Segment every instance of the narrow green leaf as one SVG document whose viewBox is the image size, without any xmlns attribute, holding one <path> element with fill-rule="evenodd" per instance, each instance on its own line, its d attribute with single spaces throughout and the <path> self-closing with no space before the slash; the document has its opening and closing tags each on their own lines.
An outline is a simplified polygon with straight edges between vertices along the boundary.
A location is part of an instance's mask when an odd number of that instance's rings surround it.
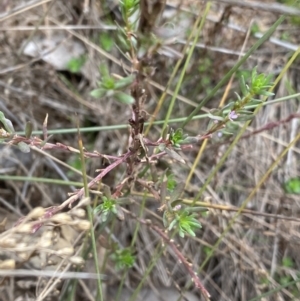
<svg viewBox="0 0 300 301">
<path fill-rule="evenodd" d="M 222 121 L 225 119 L 223 117 L 214 115 L 210 113 L 208 113 L 208 117 L 214 120 Z"/>
<path fill-rule="evenodd" d="M 95 98 L 101 98 L 106 94 L 107 90 L 102 88 L 97 88 L 99 89 L 92 90 L 90 93 L 91 96 Z"/>
<path fill-rule="evenodd" d="M 122 89 L 128 86 L 133 83 L 134 79 L 135 81 L 135 76 L 133 75 L 131 75 L 129 76 L 119 80 L 116 82 L 115 83 L 115 89 Z"/>
<path fill-rule="evenodd" d="M 248 92 L 246 85 L 245 80 L 243 75 L 241 75 L 240 80 L 240 86 L 243 96 L 245 96 L 249 93 Z"/>
<path fill-rule="evenodd" d="M 29 121 L 26 123 L 25 132 L 25 136 L 28 140 L 30 138 L 33 130 L 33 126 L 31 121 Z"/>
<path fill-rule="evenodd" d="M 125 93 L 120 91 L 118 91 L 114 93 L 114 98 L 120 102 L 126 104 L 131 105 L 129 104 L 133 104 L 135 100 L 134 99 L 133 97 L 128 94 Z"/>
<path fill-rule="evenodd" d="M 233 121 L 235 122 L 242 121 L 246 121 L 250 120 L 255 116 L 252 114 L 250 115 L 243 115 L 238 117 Z"/>
<path fill-rule="evenodd" d="M 4 125 L 7 131 L 12 134 L 16 132 L 15 131 L 12 123 L 9 119 L 5 119 L 5 121 Z"/>
<path fill-rule="evenodd" d="M 268 91 L 263 90 L 259 91 L 259 95 L 268 96 L 272 96 L 276 93 L 273 93 Z"/>
<path fill-rule="evenodd" d="M 84 65 L 86 61 L 86 57 L 85 56 L 81 56 L 79 57 L 73 58 L 67 63 L 67 67 L 70 72 L 73 73 L 78 73 Z"/>
</svg>

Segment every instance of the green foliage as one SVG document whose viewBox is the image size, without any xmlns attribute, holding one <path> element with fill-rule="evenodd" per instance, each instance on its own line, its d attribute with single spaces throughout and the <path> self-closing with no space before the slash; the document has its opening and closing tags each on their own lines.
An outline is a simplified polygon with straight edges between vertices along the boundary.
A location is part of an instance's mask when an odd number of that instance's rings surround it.
<svg viewBox="0 0 300 301">
<path fill-rule="evenodd" d="M 199 141 L 198 140 L 196 137 L 191 137 L 186 134 L 184 134 L 182 129 L 180 128 L 175 131 L 172 128 L 170 131 L 169 136 L 169 140 L 175 149 L 180 149 L 181 147 L 179 146 L 183 145 L 188 144 L 193 144 Z"/>
<path fill-rule="evenodd" d="M 115 215 L 119 220 L 123 221 L 124 219 L 124 214 L 120 206 L 121 204 L 125 204 L 130 203 L 133 201 L 129 198 L 125 198 L 127 197 L 117 199 L 112 198 L 110 189 L 107 185 L 103 184 L 102 185 L 102 189 L 103 196 L 101 197 L 102 201 L 103 202 L 94 209 L 94 214 L 96 214 L 100 213 L 100 220 L 102 223 L 107 221 L 112 215 Z"/>
<path fill-rule="evenodd" d="M 135 256 L 133 256 L 130 250 L 131 249 L 125 248 L 123 249 L 119 249 L 117 250 L 110 256 L 111 258 L 115 263 L 117 270 L 121 270 L 131 268 L 134 264 L 135 260 Z"/>
<path fill-rule="evenodd" d="M 240 74 L 240 86 L 242 94 L 242 97 L 236 93 L 238 99 L 230 102 L 223 107 L 219 109 L 212 109 L 209 113 L 209 117 L 211 120 L 208 126 L 209 133 L 213 133 L 218 131 L 220 136 L 225 135 L 230 135 L 234 133 L 234 127 L 232 127 L 232 123 L 237 122 L 241 122 L 253 119 L 253 112 L 251 109 L 247 109 L 246 106 L 259 105 L 262 101 L 254 97 L 259 96 L 270 96 L 274 94 L 268 91 L 272 86 L 271 81 L 272 75 L 266 76 L 264 73 L 258 74 L 256 68 L 254 68 L 251 73 L 244 71 Z"/>
<path fill-rule="evenodd" d="M 273 75 L 269 75 L 267 76 L 264 74 L 257 74 L 256 66 L 253 70 L 251 78 L 251 85 L 249 90 L 251 94 L 258 95 L 271 96 L 275 94 L 271 92 L 266 91 L 273 85 L 270 83 Z"/>
<path fill-rule="evenodd" d="M 122 15 L 124 21 L 128 20 L 128 18 L 134 14 L 134 13 L 138 8 L 139 2 L 141 1 L 137 0 L 120 0 Z"/>
<path fill-rule="evenodd" d="M 174 213 L 174 215 L 173 219 L 170 223 L 168 227 L 168 230 L 176 229 L 178 231 L 180 236 L 183 237 L 187 234 L 191 235 L 192 236 L 196 236 L 194 231 L 202 227 L 200 222 L 195 218 L 196 214 L 195 213 L 191 213 L 187 210 L 184 209 L 186 208 L 180 209 L 183 207 L 180 205 L 175 206 L 173 213 Z"/>
<path fill-rule="evenodd" d="M 295 194 L 300 194 L 300 178 L 298 177 L 294 177 L 296 178 L 291 178 L 285 182 L 283 186 L 286 193 Z"/>
<path fill-rule="evenodd" d="M 8 119 L 6 119 L 4 114 L 1 110 L 0 112 L 0 121 L 3 125 L 6 131 L 11 134 L 14 134 L 15 132 L 12 122 Z"/>
<path fill-rule="evenodd" d="M 163 221 L 164 225 L 169 231 L 173 229 L 177 231 L 182 238 L 187 234 L 195 237 L 195 229 L 201 228 L 201 224 L 196 218 L 196 211 L 201 211 L 206 210 L 206 208 L 198 207 L 190 207 L 183 205 L 181 200 L 179 199 L 183 191 L 184 187 L 184 183 L 178 183 L 172 191 L 170 196 L 169 201 L 161 200 L 166 203 L 165 210 L 163 216 Z M 165 195 L 165 191 L 167 184 L 169 180 L 165 176 L 165 181 L 162 183 L 161 194 Z M 171 176 L 172 185 L 174 184 Z"/>
<path fill-rule="evenodd" d="M 111 34 L 108 32 L 101 32 L 99 36 L 99 43 L 102 48 L 106 51 L 108 52 L 111 51 L 114 44 L 114 41 Z"/>
<path fill-rule="evenodd" d="M 171 128 L 169 139 L 171 143 L 172 143 L 174 147 L 180 148 L 180 142 L 181 142 L 188 136 L 183 134 L 183 130 L 180 128 L 175 131 L 172 129 Z"/>
<path fill-rule="evenodd" d="M 113 198 L 108 198 L 105 196 L 102 197 L 103 203 L 98 206 L 94 209 L 94 214 L 100 213 L 100 218 L 101 222 L 106 222 L 111 214 L 118 214 L 118 212 L 116 204 L 116 200 L 112 199 Z"/>
<path fill-rule="evenodd" d="M 70 72 L 74 73 L 78 73 L 81 69 L 85 63 L 86 61 L 86 56 L 81 56 L 77 58 L 72 58 L 67 64 L 67 68 Z"/>
<path fill-rule="evenodd" d="M 131 84 L 132 84 L 135 79 L 135 75 L 131 75 L 122 79 L 118 80 L 116 80 L 109 75 L 106 67 L 104 66 L 103 65 L 100 71 L 102 75 L 102 79 L 98 84 L 99 88 L 95 89 L 96 90 L 91 91 L 90 95 L 93 97 L 97 98 L 108 97 L 112 97 L 116 99 L 118 101 L 125 104 L 130 104 L 134 103 L 134 98 L 130 95 L 121 91 L 119 91 L 127 87 Z"/>
<path fill-rule="evenodd" d="M 32 122 L 28 121 L 26 124 L 25 129 L 25 136 L 28 140 L 30 138 L 33 130 L 33 126 Z"/>
</svg>

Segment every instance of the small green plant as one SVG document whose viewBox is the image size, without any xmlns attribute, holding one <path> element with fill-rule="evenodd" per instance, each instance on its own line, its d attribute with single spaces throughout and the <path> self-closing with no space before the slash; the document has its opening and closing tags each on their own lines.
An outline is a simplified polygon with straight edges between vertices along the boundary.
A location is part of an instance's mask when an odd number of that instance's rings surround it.
<svg viewBox="0 0 300 301">
<path fill-rule="evenodd" d="M 195 236 L 196 229 L 200 229 L 202 227 L 200 222 L 196 218 L 197 216 L 196 211 L 206 211 L 206 208 L 198 207 L 193 207 L 185 206 L 179 198 L 183 191 L 184 187 L 183 183 L 177 184 L 175 188 L 171 192 L 169 199 L 168 200 L 166 196 L 168 188 L 169 178 L 165 175 L 161 187 L 161 200 L 163 204 L 159 209 L 160 211 L 164 211 L 163 216 L 163 221 L 164 225 L 169 231 L 174 230 L 179 233 L 179 237 L 183 237 L 188 234 L 188 235 Z"/>
<path fill-rule="evenodd" d="M 118 213 L 116 205 L 116 200 L 103 196 L 102 199 L 103 199 L 103 203 L 95 208 L 94 212 L 96 213 L 94 214 L 100 213 L 100 218 L 101 222 L 106 222 L 108 218 L 111 214 L 115 214 L 116 215 Z"/>
<path fill-rule="evenodd" d="M 254 68 L 251 74 L 251 76 L 245 79 L 244 75 L 241 75 L 240 80 L 240 85 L 242 96 L 236 93 L 238 99 L 230 102 L 223 107 L 219 109 L 214 109 L 210 111 L 209 116 L 212 119 L 208 127 L 208 134 L 211 134 L 215 132 L 219 132 L 221 134 L 232 134 L 231 132 L 232 128 L 231 123 L 250 120 L 254 117 L 252 109 L 247 109 L 246 105 L 247 106 L 256 106 L 262 103 L 262 101 L 256 97 L 261 96 L 271 96 L 275 94 L 268 91 L 271 86 L 272 86 L 271 81 L 272 75 L 267 76 L 262 73 L 258 75 L 256 67 Z M 246 75 L 248 73 L 243 73 Z M 247 80 L 249 83 L 247 84 Z"/>
<path fill-rule="evenodd" d="M 81 56 L 77 58 L 73 58 L 68 62 L 67 67 L 70 72 L 74 73 L 78 73 L 84 65 L 86 61 L 86 56 Z"/>
<path fill-rule="evenodd" d="M 134 98 L 130 95 L 121 91 L 123 89 L 124 89 L 134 82 L 135 76 L 131 75 L 122 79 L 118 80 L 116 80 L 109 75 L 106 67 L 102 65 L 101 71 L 100 69 L 102 75 L 102 79 L 98 84 L 98 88 L 92 91 L 91 91 L 90 95 L 96 98 L 111 97 L 112 97 L 118 101 L 125 104 L 133 104 L 134 102 Z"/>
<path fill-rule="evenodd" d="M 133 267 L 133 266 L 135 262 L 135 257 L 128 248 L 123 248 L 125 249 L 119 249 L 114 252 L 110 257 L 115 263 L 116 267 L 117 270 L 121 270 L 126 269 Z"/>
<path fill-rule="evenodd" d="M 300 178 L 298 177 L 293 177 L 295 178 L 291 178 L 286 181 L 283 186 L 286 193 L 293 194 L 300 194 Z"/>
<path fill-rule="evenodd" d="M 101 198 L 103 202 L 94 209 L 94 214 L 97 215 L 99 214 L 101 223 L 108 222 L 106 221 L 114 215 L 117 216 L 120 220 L 124 220 L 124 215 L 119 204 L 120 204 L 123 199 L 118 199 L 118 201 L 111 196 L 111 193 L 109 187 L 102 185 L 106 188 L 103 189 L 104 196 L 103 194 Z"/>
<path fill-rule="evenodd" d="M 5 138 L 5 136 L 9 137 L 12 133 L 13 135 L 15 131 L 12 123 L 11 120 L 10 120 L 6 118 L 5 117 L 4 113 L 0 111 L 0 121 L 3 125 L 5 129 L 5 130 L 3 129 L 2 130 L 2 137 L 0 138 Z M 6 130 L 6 134 L 5 131 Z"/>
<path fill-rule="evenodd" d="M 174 229 L 178 230 L 179 236 L 183 237 L 187 234 L 191 235 L 192 236 L 196 236 L 195 232 L 193 232 L 197 229 L 199 229 L 202 227 L 200 222 L 195 218 L 198 215 L 194 213 L 190 213 L 188 208 L 182 208 L 182 205 L 176 205 L 171 214 L 172 218 L 172 220 L 168 226 L 168 230 L 170 231 Z"/>
</svg>

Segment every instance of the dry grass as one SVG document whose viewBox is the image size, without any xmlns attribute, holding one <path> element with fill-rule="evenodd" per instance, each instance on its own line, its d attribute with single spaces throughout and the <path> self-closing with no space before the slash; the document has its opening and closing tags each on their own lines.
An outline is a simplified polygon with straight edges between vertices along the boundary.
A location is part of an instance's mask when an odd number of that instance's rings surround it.
<svg viewBox="0 0 300 301">
<path fill-rule="evenodd" d="M 88 94 L 96 87 L 101 63 L 106 62 L 111 73 L 125 75 L 130 64 L 116 48 L 108 52 L 102 49 L 98 33 L 106 32 L 117 40 L 116 30 L 107 30 L 109 18 L 113 18 L 121 24 L 120 12 L 114 1 L 109 1 L 105 11 L 97 1 L 18 1 L 1 1 L 0 10 L 0 109 L 14 124 L 16 131 L 23 131 L 25 123 L 30 119 L 35 130 L 42 130 L 45 114 L 49 114 L 48 129 L 76 128 L 78 119 L 82 127 L 127 124 L 131 112 L 125 105 L 117 104 L 113 99 L 101 100 L 94 99 Z M 91 249 L 86 249 L 85 230 L 90 226 L 82 205 L 63 211 L 40 223 L 46 208 L 60 204 L 67 199 L 67 194 L 77 187 L 9 179 L 0 181 L 0 300 L 71 300 L 71 278 L 79 278 L 73 300 L 97 300 L 94 261 L 90 257 Z M 299 142 L 288 153 L 246 206 L 248 211 L 239 216 L 199 275 L 214 300 L 245 301 L 272 290 L 287 281 L 299 279 L 300 258 L 299 253 L 300 195 L 287 195 L 282 188 L 282 183 L 291 177 L 299 176 Z M 297 122 L 293 120 L 239 141 L 225 163 L 207 189 L 204 196 L 210 207 L 209 214 L 200 218 L 203 228 L 195 238 L 176 239 L 180 249 L 196 270 L 201 265 L 236 212 L 217 208 L 238 209 L 289 142 L 293 140 L 299 130 Z M 213 1 L 202 35 L 182 84 L 172 117 L 187 117 L 195 107 L 237 61 L 243 45 L 245 53 L 257 39 L 254 35 L 246 36 L 250 26 L 255 22 L 263 32 L 278 19 L 278 4 L 271 0 L 262 2 L 247 1 L 247 7 L 229 1 Z M 123 298 L 137 287 L 161 244 L 161 237 L 146 225 L 140 224 L 128 213 L 123 222 L 116 221 L 102 228 L 97 220 L 94 226 L 97 237 L 98 258 L 105 278 L 103 288 L 107 293 L 107 300 L 113 300 L 119 283 L 124 282 Z M 76 154 L 59 150 L 43 152 L 37 150 L 25 155 L 14 147 L 0 146 L 0 174 L 42 178 L 61 179 L 65 181 L 82 181 L 80 174 L 70 171 L 66 164 L 76 167 L 78 159 Z M 271 39 L 249 58 L 242 68 L 251 70 L 255 66 L 265 73 L 279 73 L 299 43 L 299 28 L 287 20 Z M 189 282 L 190 277 L 180 263 L 173 249 L 168 245 L 143 285 L 155 295 L 164 287 L 175 287 L 181 292 Z M 67 45 L 62 55 L 71 60 L 73 51 L 83 51 L 88 59 L 85 66 L 78 75 L 54 66 L 37 55 L 33 57 L 23 54 L 26 46 L 54 40 L 51 52 L 63 45 Z M 170 46 L 181 54 L 186 40 L 185 27 L 191 27 L 205 3 L 201 1 L 168 1 L 164 19 L 177 29 L 182 26 L 178 44 Z M 82 133 L 84 147 L 88 150 L 113 155 L 124 153 L 128 145 L 128 129 Z M 198 166 L 186 190 L 185 199 L 193 200 L 202 184 L 229 145 L 214 136 L 209 141 Z M 155 75 L 148 80 L 146 110 L 151 116 L 178 58 L 155 54 L 150 65 L 156 68 Z M 299 98 L 262 107 L 246 134 L 299 112 Z M 159 204 L 150 195 L 144 200 L 141 187 L 136 187 L 130 192 L 134 202 L 125 208 L 162 227 L 162 217 L 157 211 Z M 138 226 L 134 246 L 136 261 L 134 267 L 122 276 L 109 257 L 116 245 L 122 248 L 130 246 Z M 184 183 L 199 149 L 195 148 L 181 155 L 186 159 L 187 165 L 178 164 L 166 159 L 160 161 L 157 167 L 158 174 L 167 167 L 175 174 L 176 181 Z M 295 63 L 276 89 L 275 99 L 291 94 L 290 87 L 299 92 L 299 64 Z M 260 300 L 297 300 L 300 283 L 280 290 Z M 188 124 L 186 131 L 193 136 L 205 132 L 209 120 L 201 119 Z M 58 142 L 78 148 L 76 134 L 55 134 L 49 142 Z M 102 180 L 113 190 L 123 177 L 124 168 L 120 167 Z M 91 178 L 95 177 L 95 170 L 104 167 L 106 163 L 99 159 L 87 159 L 87 173 Z M 209 109 L 218 107 L 226 89 L 222 88 L 207 105 Z M 233 99 L 240 88 L 235 78 L 229 87 L 227 99 Z M 80 267 L 85 274 L 65 274 L 66 279 L 55 276 L 56 271 L 71 272 Z M 158 139 L 162 127 L 154 125 L 149 134 L 149 138 Z M 169 97 L 157 115 L 156 120 L 163 119 L 168 108 Z M 197 289 L 191 286 L 188 300 L 201 298 Z M 167 300 L 177 300 L 176 290 L 172 289 Z M 289 15 L 295 12 L 286 6 L 281 6 Z M 281 39 L 287 32 L 289 41 L 285 42 Z M 180 79 L 177 74 L 174 84 Z"/>
</svg>

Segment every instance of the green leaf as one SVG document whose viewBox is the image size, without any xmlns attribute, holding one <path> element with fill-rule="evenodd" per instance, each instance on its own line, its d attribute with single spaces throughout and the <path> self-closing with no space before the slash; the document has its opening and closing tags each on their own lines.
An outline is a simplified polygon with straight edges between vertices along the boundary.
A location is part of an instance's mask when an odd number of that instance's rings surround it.
<svg viewBox="0 0 300 301">
<path fill-rule="evenodd" d="M 261 90 L 262 91 L 258 91 L 260 92 L 259 95 L 268 96 L 273 96 L 275 93 L 267 91 Z M 270 87 L 265 87 L 268 88 Z"/>
<path fill-rule="evenodd" d="M 257 66 L 253 68 L 251 76 L 251 80 L 252 84 L 256 82 L 255 81 L 257 76 Z"/>
<path fill-rule="evenodd" d="M 102 98 L 107 92 L 107 90 L 102 88 L 97 88 L 99 89 L 92 90 L 90 93 L 91 96 L 95 98 Z"/>
<path fill-rule="evenodd" d="M 186 230 L 187 233 L 192 236 L 195 237 L 196 235 L 192 229 L 188 227 Z"/>
<path fill-rule="evenodd" d="M 86 57 L 84 56 L 79 56 L 81 57 L 73 58 L 67 63 L 67 67 L 70 72 L 74 73 L 78 73 L 81 69 L 85 63 L 86 61 Z"/>
<path fill-rule="evenodd" d="M 243 121 L 247 121 L 253 119 L 254 114 L 253 116 L 253 114 L 249 115 L 241 115 L 234 120 L 234 122 Z"/>
<path fill-rule="evenodd" d="M 252 101 L 248 102 L 248 106 L 251 106 L 261 104 L 263 101 L 259 99 L 253 99 L 255 98 L 251 99 L 251 100 Z"/>
<path fill-rule="evenodd" d="M 229 111 L 227 110 L 231 111 L 233 108 L 235 104 L 236 103 L 232 101 L 226 104 L 226 105 L 222 107 L 222 112 L 227 111 L 225 110 Z"/>
<path fill-rule="evenodd" d="M 126 268 L 131 268 L 134 264 L 135 260 L 135 256 L 133 256 L 130 250 L 131 249 L 125 248 L 121 250 L 120 249 L 115 251 L 110 257 L 115 262 L 116 266 L 117 269 L 120 270 Z"/>
<path fill-rule="evenodd" d="M 214 120 L 221 121 L 225 120 L 223 119 L 225 118 L 220 116 L 214 115 L 209 112 L 208 115 L 208 117 Z"/>
<path fill-rule="evenodd" d="M 240 80 L 240 86 L 243 96 L 247 95 L 248 94 L 248 90 L 246 85 L 245 80 L 243 75 L 241 75 Z"/>
<path fill-rule="evenodd" d="M 128 94 L 125 93 L 120 91 L 118 91 L 114 93 L 114 98 L 120 102 L 125 104 L 129 104 L 129 105 L 134 103 L 134 101 L 135 101 L 133 97 Z"/>
<path fill-rule="evenodd" d="M 168 228 L 168 232 L 169 230 L 170 232 L 177 223 L 178 222 L 177 219 L 173 219 Z"/>
<path fill-rule="evenodd" d="M 251 111 L 241 109 L 240 111 L 239 109 L 237 113 L 243 115 L 243 114 L 248 115 L 253 115 L 253 112 Z"/>
<path fill-rule="evenodd" d="M 179 229 L 179 236 L 183 238 L 184 238 L 185 235 L 183 230 L 181 229 Z"/>
<path fill-rule="evenodd" d="M 119 80 L 116 82 L 115 83 L 115 89 L 122 89 L 128 86 L 133 83 L 134 79 L 135 81 L 135 76 L 133 75 L 131 75 L 129 76 Z"/>
<path fill-rule="evenodd" d="M 300 178 L 298 177 L 294 177 L 296 178 L 291 178 L 287 181 L 284 184 L 284 189 L 286 193 L 295 194 L 300 194 Z"/>
<path fill-rule="evenodd" d="M 11 121 L 10 120 L 5 118 L 5 116 L 1 110 L 0 112 L 0 121 L 3 125 L 5 129 L 8 133 L 13 134 L 15 131 Z"/>
<path fill-rule="evenodd" d="M 106 76 L 104 77 L 103 78 L 103 79 L 101 83 L 101 86 L 105 89 L 110 90 L 114 90 L 115 88 L 115 81 L 112 77 Z"/>
<path fill-rule="evenodd" d="M 33 130 L 33 126 L 31 122 L 32 121 L 28 121 L 26 124 L 25 131 L 25 136 L 28 140 L 30 138 Z"/>
</svg>

